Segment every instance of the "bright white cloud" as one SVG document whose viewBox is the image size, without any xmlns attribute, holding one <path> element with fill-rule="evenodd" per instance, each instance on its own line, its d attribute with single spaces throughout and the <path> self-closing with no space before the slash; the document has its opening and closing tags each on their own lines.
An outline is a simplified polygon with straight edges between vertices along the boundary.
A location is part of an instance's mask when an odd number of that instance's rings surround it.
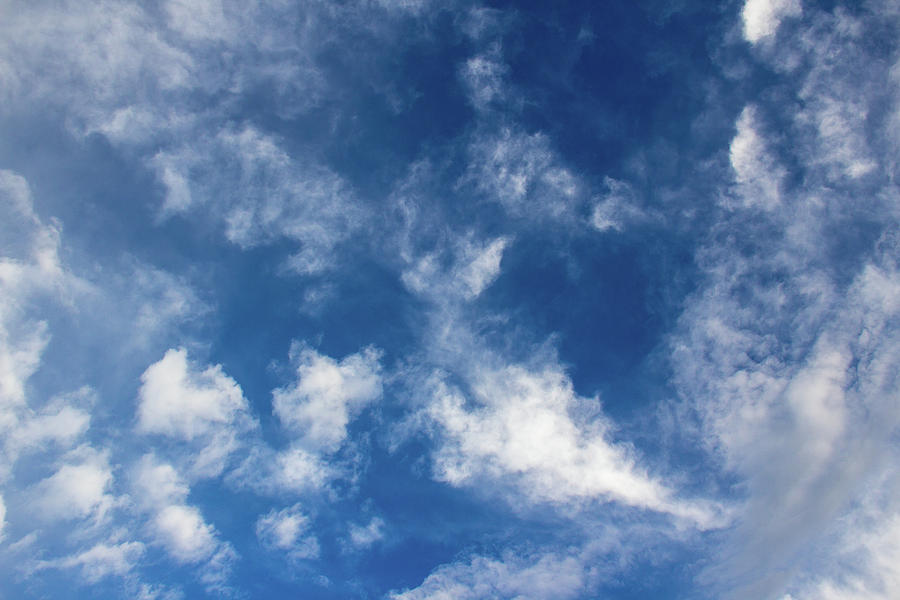
<svg viewBox="0 0 900 600">
<path fill-rule="evenodd" d="M 716 525 L 720 516 L 708 506 L 674 500 L 671 490 L 642 470 L 627 447 L 609 442 L 608 425 L 600 416 L 579 422 L 572 414 L 591 410 L 589 405 L 598 401 L 576 396 L 569 378 L 556 367 L 534 372 L 518 366 L 511 366 L 500 369 L 477 369 L 471 380 L 472 397 L 468 399 L 458 391 L 442 383 L 437 384 L 434 401 L 428 409 L 429 416 L 441 426 L 442 440 L 435 456 L 435 469 L 439 479 L 459 485 L 486 477 L 514 482 L 530 501 L 562 503 L 590 500 L 613 501 L 635 507 L 665 512 L 705 527 Z"/>
<path fill-rule="evenodd" d="M 213 429 L 231 424 L 247 411 L 247 404 L 239 385 L 222 371 L 221 365 L 210 366 L 201 370 L 188 363 L 186 349 L 169 349 L 162 359 L 148 367 L 141 377 L 142 385 L 139 392 L 138 429 L 143 432 L 164 434 L 189 440 L 208 433 Z"/>
<path fill-rule="evenodd" d="M 802 10 L 800 0 L 746 0 L 742 12 L 744 37 L 752 43 L 756 43 L 767 37 L 774 35 L 779 25 L 784 18 L 799 16 Z"/>
<path fill-rule="evenodd" d="M 380 353 L 372 347 L 338 361 L 308 348 L 299 350 L 296 382 L 289 386 L 273 391 L 273 407 L 276 415 L 284 426 L 300 436 L 300 443 L 310 450 L 328 452 L 337 450 L 347 436 L 347 427 L 352 418 L 381 396 L 382 388 Z"/>
<path fill-rule="evenodd" d="M 134 474 L 134 489 L 136 500 L 148 517 L 146 525 L 155 543 L 163 548 L 176 562 L 197 565 L 202 579 L 210 589 L 220 588 L 226 581 L 236 554 L 228 543 L 221 541 L 214 526 L 206 522 L 199 508 L 187 503 L 190 488 L 171 464 L 160 462 L 152 455 L 146 455 L 139 461 Z"/>
<path fill-rule="evenodd" d="M 113 475 L 106 456 L 87 446 L 83 446 L 69 454 L 67 461 L 51 476 L 40 482 L 35 488 L 36 502 L 42 516 L 53 519 L 78 519 L 90 517 L 101 519 L 114 503 L 114 498 L 109 492 L 113 482 Z"/>
<path fill-rule="evenodd" d="M 256 534 L 261 543 L 267 547 L 287 552 L 292 559 L 307 559 L 316 558 L 319 553 L 319 545 L 315 537 L 309 533 L 310 525 L 309 519 L 302 511 L 300 505 L 296 504 L 278 511 L 274 510 L 259 518 L 256 524 Z"/>
<path fill-rule="evenodd" d="M 217 547 L 217 541 L 212 527 L 204 521 L 200 512 L 196 507 L 185 505 L 169 505 L 161 509 L 154 517 L 152 523 L 159 540 L 173 557 L 180 562 L 195 563 L 210 557 Z"/>
<path fill-rule="evenodd" d="M 249 415 L 249 408 L 239 385 L 222 371 L 221 365 L 208 366 L 204 369 L 188 362 L 186 349 L 169 349 L 161 360 L 149 366 L 141 377 L 142 385 L 139 391 L 138 420 L 137 427 L 139 432 L 162 434 L 190 442 L 193 448 L 188 455 L 194 473 L 201 476 L 214 476 L 221 473 L 230 454 L 240 446 L 239 436 L 255 427 L 255 423 Z"/>
<path fill-rule="evenodd" d="M 49 340 L 46 321 L 29 314 L 29 305 L 38 295 L 50 292 L 60 292 L 64 276 L 59 260 L 59 230 L 57 225 L 45 225 L 34 212 L 30 190 L 27 181 L 16 173 L 0 169 L 0 231 L 3 241 L 0 251 L 0 427 L 11 427 L 15 421 L 14 408 L 26 404 L 25 383 L 38 369 L 41 356 Z"/>
</svg>

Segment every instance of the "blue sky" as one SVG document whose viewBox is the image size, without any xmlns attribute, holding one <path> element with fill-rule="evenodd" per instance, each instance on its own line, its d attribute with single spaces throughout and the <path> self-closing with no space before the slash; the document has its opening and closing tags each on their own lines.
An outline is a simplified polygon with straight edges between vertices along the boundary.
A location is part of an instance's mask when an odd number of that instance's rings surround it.
<svg viewBox="0 0 900 600">
<path fill-rule="evenodd" d="M 294 2 L 287 0 L 3 1 L 0 12 L 0 598 L 102 598 L 633 599 L 889 599 L 900 586 L 900 410 L 900 88 L 899 7 L 891 0 L 846 3 L 781 0 L 578 3 L 363 0 Z"/>
</svg>

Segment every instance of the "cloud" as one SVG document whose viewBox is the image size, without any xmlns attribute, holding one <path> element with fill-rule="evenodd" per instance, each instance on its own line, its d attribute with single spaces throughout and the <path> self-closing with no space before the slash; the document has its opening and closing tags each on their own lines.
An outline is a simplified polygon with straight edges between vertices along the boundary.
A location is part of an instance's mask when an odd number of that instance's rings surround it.
<svg viewBox="0 0 900 600">
<path fill-rule="evenodd" d="M 743 30 L 745 39 L 753 43 L 757 43 L 766 38 L 774 35 L 781 21 L 789 17 L 795 17 L 801 14 L 801 0 L 746 0 L 742 10 Z"/>
<path fill-rule="evenodd" d="M 90 518 L 101 520 L 114 503 L 114 498 L 109 492 L 113 482 L 113 475 L 106 455 L 87 446 L 83 446 L 67 454 L 65 463 L 51 476 L 41 481 L 35 488 L 36 505 L 40 508 L 40 515 L 46 518 L 63 520 Z"/>
<path fill-rule="evenodd" d="M 358 549 L 363 549 L 371 546 L 384 538 L 385 523 L 380 517 L 374 517 L 367 525 L 362 526 L 351 524 L 350 529 L 350 541 L 353 546 Z"/>
<path fill-rule="evenodd" d="M 315 536 L 309 533 L 310 525 L 309 518 L 303 513 L 299 504 L 277 511 L 273 510 L 258 519 L 255 528 L 257 537 L 265 547 L 286 552 L 290 558 L 296 560 L 317 558 L 319 554 L 319 545 Z"/>
<path fill-rule="evenodd" d="M 595 205 L 591 217 L 591 224 L 598 230 L 602 232 L 612 231 L 621 232 L 631 225 L 647 221 L 652 217 L 641 208 L 637 195 L 632 186 L 626 182 L 607 177 L 603 179 L 606 192 Z"/>
<path fill-rule="evenodd" d="M 239 419 L 247 410 L 247 404 L 239 385 L 222 371 L 221 365 L 210 366 L 201 371 L 188 363 L 186 349 L 169 349 L 161 360 L 149 366 L 141 376 L 142 385 L 139 392 L 138 429 L 143 432 L 164 434 L 189 440 L 208 433 L 215 428 L 228 425 Z"/>
<path fill-rule="evenodd" d="M 55 292 L 61 296 L 66 279 L 59 260 L 59 226 L 44 224 L 34 211 L 30 189 L 26 180 L 14 172 L 0 169 L 0 231 L 4 240 L 0 257 L 0 349 L 0 426 L 11 427 L 15 420 L 14 411 L 26 403 L 25 383 L 39 368 L 41 356 L 49 340 L 47 321 L 35 317 L 30 309 L 36 298 Z"/>
<path fill-rule="evenodd" d="M 98 544 L 85 551 L 59 561 L 60 566 L 66 568 L 80 567 L 83 577 L 90 583 L 95 583 L 102 579 L 112 575 L 122 576 L 127 574 L 133 570 L 137 562 L 144 553 L 145 549 L 143 544 L 139 542 L 123 542 L 118 544 L 110 545 L 103 543 Z"/>
<path fill-rule="evenodd" d="M 273 136 L 248 125 L 237 129 L 223 129 L 215 135 L 188 140 L 181 146 L 159 151 L 150 162 L 167 191 L 161 214 L 165 217 L 203 207 L 219 220 L 229 241 L 245 248 L 271 243 L 281 238 L 298 242 L 301 248 L 287 261 L 290 267 L 300 273 L 316 273 L 331 266 L 334 247 L 362 225 L 365 212 L 347 183 L 334 172 L 310 159 L 302 159 L 288 153 Z"/>
<path fill-rule="evenodd" d="M 671 349 L 676 388 L 702 422 L 697 439 L 740 485 L 738 518 L 719 549 L 720 560 L 700 576 L 719 598 L 749 599 L 790 593 L 793 598 L 878 596 L 883 584 L 874 555 L 854 561 L 843 560 L 844 549 L 881 527 L 889 530 L 897 509 L 891 505 L 862 508 L 869 496 L 897 488 L 897 478 L 887 456 L 896 445 L 897 417 L 887 408 L 898 388 L 900 305 L 892 299 L 900 288 L 896 234 L 898 214 L 884 182 L 890 180 L 890 166 L 877 160 L 878 149 L 890 146 L 880 132 L 897 97 L 893 89 L 885 96 L 883 85 L 890 67 L 882 54 L 859 41 L 880 28 L 886 15 L 874 4 L 861 12 L 808 10 L 792 42 L 773 40 L 759 58 L 787 77 L 742 111 L 729 153 L 743 202 L 723 216 L 697 254 L 704 282 L 686 302 Z M 762 116 L 780 123 L 786 143 L 764 131 Z M 794 96 L 803 102 L 784 102 Z"/>
<path fill-rule="evenodd" d="M 475 185 L 476 189 L 504 206 L 512 216 L 530 219 L 552 218 L 559 219 L 571 218 L 571 212 L 579 201 L 582 185 L 577 176 L 570 171 L 551 147 L 549 139 L 542 133 L 528 134 L 519 130 L 507 127 L 497 131 L 487 131 L 477 134 L 470 145 L 468 177 Z"/>
<path fill-rule="evenodd" d="M 773 209 L 781 200 L 780 184 L 785 175 L 785 169 L 770 155 L 765 138 L 759 131 L 757 109 L 752 106 L 747 106 L 743 110 L 737 122 L 737 132 L 730 145 L 729 153 L 731 165 L 735 172 L 739 195 L 745 206 L 753 206 L 768 210 Z"/>
<path fill-rule="evenodd" d="M 404 283 L 411 291 L 441 302 L 452 303 L 458 300 L 474 300 L 499 276 L 502 256 L 511 239 L 505 237 L 499 237 L 491 240 L 479 241 L 472 235 L 455 238 L 449 246 L 426 254 L 416 259 L 412 268 L 406 269 L 401 276 Z M 449 266 L 444 264 L 448 255 L 453 260 Z"/>
<path fill-rule="evenodd" d="M 440 600 L 453 598 L 461 600 L 485 598 L 532 600 L 560 600 L 582 597 L 591 578 L 590 571 L 577 556 L 551 553 L 540 555 L 515 556 L 511 552 L 500 560 L 477 555 L 468 561 L 462 561 L 441 566 L 426 578 L 421 585 L 411 590 L 391 593 L 392 600 Z"/>
<path fill-rule="evenodd" d="M 301 348 L 297 357 L 297 381 L 289 386 L 277 389 L 273 393 L 273 409 L 283 426 L 300 436 L 299 443 L 310 450 L 322 452 L 332 452 L 338 449 L 347 436 L 347 427 L 351 419 L 371 403 L 381 397 L 382 389 L 380 352 L 371 347 L 338 361 L 308 348 Z"/>
<path fill-rule="evenodd" d="M 640 468 L 634 455 L 626 446 L 611 443 L 608 438 L 609 423 L 600 416 L 579 420 L 572 415 L 589 411 L 598 400 L 578 397 L 573 391 L 571 381 L 558 367 L 548 366 L 543 371 L 530 371 L 520 366 L 512 365 L 499 369 L 477 368 L 467 382 L 473 392 L 468 396 L 440 381 L 436 386 L 434 400 L 427 410 L 429 417 L 440 426 L 441 436 L 435 455 L 435 471 L 438 478 L 454 485 L 477 482 L 484 478 L 500 482 L 511 481 L 532 502 L 568 503 L 593 500 L 618 502 L 628 506 L 668 513 L 703 527 L 715 526 L 720 517 L 711 507 L 674 500 L 672 491 Z"/>
<path fill-rule="evenodd" d="M 6 508 L 5 503 L 2 496 L 0 496 L 0 542 L 2 542 L 5 536 L 4 530 L 6 526 Z"/>
<path fill-rule="evenodd" d="M 469 100 L 476 110 L 485 111 L 496 103 L 500 103 L 505 99 L 508 84 L 505 80 L 509 68 L 503 63 L 498 45 L 486 52 L 468 59 L 460 70 L 460 76 L 468 92 Z"/>
<path fill-rule="evenodd" d="M 169 349 L 162 359 L 148 367 L 141 376 L 142 384 L 138 394 L 139 401 L 137 430 L 142 433 L 160 434 L 193 443 L 200 452 L 190 457 L 194 473 L 214 477 L 224 469 L 227 458 L 239 445 L 239 435 L 255 428 L 255 423 L 249 414 L 249 408 L 239 385 L 223 372 L 221 365 L 208 366 L 204 369 L 188 362 L 186 349 Z"/>
<path fill-rule="evenodd" d="M 178 563 L 199 566 L 201 580 L 211 589 L 220 589 L 227 580 L 231 567 L 237 556 L 230 544 L 221 541 L 214 526 L 206 522 L 199 508 L 187 503 L 187 497 L 190 490 L 172 465 L 158 462 L 154 455 L 145 455 L 137 465 L 134 475 L 134 488 L 138 503 L 149 516 L 146 525 L 156 544 L 164 548 L 170 557 Z"/>
</svg>

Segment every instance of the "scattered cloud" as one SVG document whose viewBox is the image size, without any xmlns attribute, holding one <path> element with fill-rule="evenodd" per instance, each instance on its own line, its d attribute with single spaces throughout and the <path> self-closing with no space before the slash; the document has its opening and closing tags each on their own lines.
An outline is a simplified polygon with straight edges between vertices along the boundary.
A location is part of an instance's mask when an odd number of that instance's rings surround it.
<svg viewBox="0 0 900 600">
<path fill-rule="evenodd" d="M 273 406 L 275 414 L 286 428 L 300 435 L 299 443 L 311 451 L 332 452 L 338 449 L 347 436 L 347 427 L 351 419 L 372 402 L 380 398 L 382 391 L 380 352 L 373 348 L 368 348 L 337 361 L 310 348 L 302 348 L 297 351 L 297 381 L 289 386 L 273 391 Z"/>
<path fill-rule="evenodd" d="M 515 556 L 511 554 L 500 560 L 478 555 L 470 560 L 444 565 L 431 574 L 415 589 L 392 593 L 391 598 L 397 600 L 437 600 L 445 598 L 472 599 L 487 597 L 509 599 L 549 599 L 560 600 L 580 597 L 585 592 L 590 576 L 589 569 L 575 556 L 563 554 L 551 554 L 532 556 Z"/>
<path fill-rule="evenodd" d="M 285 552 L 293 560 L 318 558 L 319 552 L 319 545 L 317 539 L 309 533 L 310 525 L 309 518 L 303 513 L 300 505 L 297 504 L 279 511 L 273 510 L 258 519 L 256 525 L 256 534 L 261 543 L 268 548 Z"/>
<path fill-rule="evenodd" d="M 756 43 L 775 34 L 781 21 L 786 18 L 799 16 L 802 10 L 800 0 L 747 0 L 742 8 L 743 30 L 745 39 L 752 43 Z"/>
</svg>

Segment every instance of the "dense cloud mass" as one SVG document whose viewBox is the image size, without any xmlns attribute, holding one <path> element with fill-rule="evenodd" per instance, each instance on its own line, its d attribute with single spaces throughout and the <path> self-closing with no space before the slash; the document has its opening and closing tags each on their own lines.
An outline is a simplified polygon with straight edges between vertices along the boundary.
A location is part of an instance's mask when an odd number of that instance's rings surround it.
<svg viewBox="0 0 900 600">
<path fill-rule="evenodd" d="M 0 7 L 0 585 L 8 597 L 176 598 L 261 597 L 431 599 L 723 598 L 733 600 L 892 599 L 900 588 L 900 94 L 900 8 L 891 0 L 816 3 L 800 0 L 529 4 L 467 1 L 110 0 L 43 2 L 6 1 Z"/>
</svg>

